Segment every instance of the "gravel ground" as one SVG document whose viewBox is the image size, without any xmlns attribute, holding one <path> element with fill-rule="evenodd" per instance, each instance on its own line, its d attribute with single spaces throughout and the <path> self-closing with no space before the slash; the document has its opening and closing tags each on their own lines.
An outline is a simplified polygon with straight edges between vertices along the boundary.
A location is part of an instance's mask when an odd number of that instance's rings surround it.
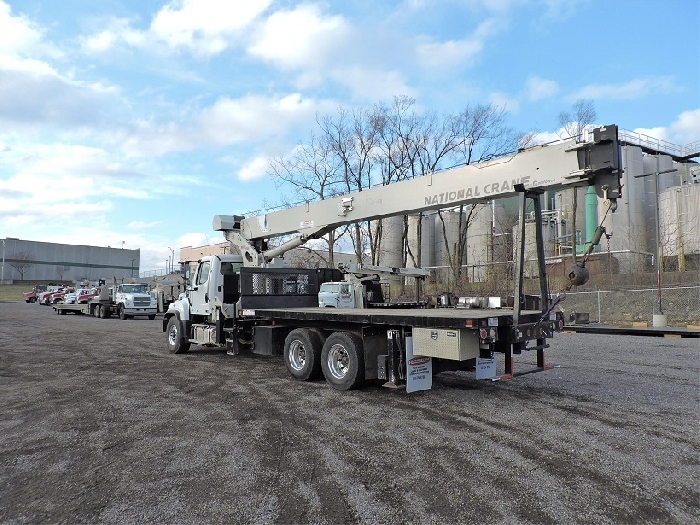
<svg viewBox="0 0 700 525">
<path fill-rule="evenodd" d="M 281 358 L 231 357 L 220 351 L 200 349 L 181 356 L 167 353 L 160 321 L 100 319 L 76 315 L 56 316 L 49 307 L 19 303 L 0 303 L 0 521 L 4 523 L 435 523 L 534 523 L 539 524 L 696 523 L 700 522 L 699 340 L 561 333 L 553 339 L 547 360 L 562 366 L 546 373 L 526 375 L 507 382 L 477 382 L 467 373 L 445 373 L 435 377 L 433 390 L 411 394 L 371 385 L 354 392 L 334 392 L 323 381 L 303 383 L 290 379 Z M 535 354 L 516 356 L 516 370 L 534 366 Z"/>
</svg>

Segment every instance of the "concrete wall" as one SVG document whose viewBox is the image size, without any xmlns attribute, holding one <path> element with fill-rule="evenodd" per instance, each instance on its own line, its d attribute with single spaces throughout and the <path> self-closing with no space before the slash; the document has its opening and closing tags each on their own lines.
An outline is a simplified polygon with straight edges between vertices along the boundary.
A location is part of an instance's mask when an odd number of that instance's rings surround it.
<svg viewBox="0 0 700 525">
<path fill-rule="evenodd" d="M 5 280 L 39 280 L 69 282 L 86 279 L 92 281 L 100 279 L 124 279 L 139 276 L 140 249 L 133 250 L 82 245 L 72 245 L 33 241 L 11 238 L 6 238 L 0 248 L 5 257 L 1 276 Z M 18 267 L 23 267 L 23 277 Z"/>
</svg>

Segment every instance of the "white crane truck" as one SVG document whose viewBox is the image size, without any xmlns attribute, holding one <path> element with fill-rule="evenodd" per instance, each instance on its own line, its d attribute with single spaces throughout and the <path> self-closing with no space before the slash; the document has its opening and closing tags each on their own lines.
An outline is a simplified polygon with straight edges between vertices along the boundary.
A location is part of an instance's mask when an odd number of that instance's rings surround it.
<svg viewBox="0 0 700 525">
<path fill-rule="evenodd" d="M 507 379 L 514 377 L 513 356 L 527 350 L 537 351 L 537 368 L 522 373 L 546 370 L 545 353 L 548 338 L 563 327 L 563 316 L 550 299 L 546 276 L 540 197 L 544 191 L 579 186 L 592 186 L 613 212 L 621 192 L 621 164 L 616 125 L 595 128 L 589 141 L 566 140 L 522 150 L 509 157 L 428 174 L 421 177 L 254 217 L 215 215 L 213 229 L 223 232 L 236 255 L 210 255 L 199 260 L 193 280 L 182 297 L 169 306 L 162 323 L 170 353 L 186 353 L 192 344 L 225 347 L 229 354 L 283 355 L 286 366 L 292 376 L 301 381 L 324 377 L 333 389 L 345 390 L 361 387 L 365 381 L 381 379 L 389 387 L 405 386 L 408 391 L 431 388 L 434 373 L 450 370 L 476 370 L 476 378 Z M 321 283 L 343 279 L 338 269 L 298 269 L 279 267 L 279 255 L 345 224 L 519 195 L 520 217 L 513 308 L 488 310 L 445 308 L 377 308 L 368 300 L 359 308 L 318 308 L 318 294 Z M 525 211 L 528 198 L 534 202 L 541 310 L 524 310 L 523 271 L 525 244 Z M 581 285 L 589 278 L 584 262 L 567 270 L 571 284 Z M 297 235 L 279 247 L 267 249 L 267 239 L 291 235 Z M 496 375 L 494 353 L 504 353 L 504 373 Z"/>
</svg>

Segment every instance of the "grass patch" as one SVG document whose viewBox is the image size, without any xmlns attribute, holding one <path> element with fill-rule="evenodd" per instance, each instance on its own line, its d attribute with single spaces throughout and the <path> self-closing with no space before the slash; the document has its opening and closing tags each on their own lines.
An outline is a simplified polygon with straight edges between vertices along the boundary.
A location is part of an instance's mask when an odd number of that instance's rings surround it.
<svg viewBox="0 0 700 525">
<path fill-rule="evenodd" d="M 24 292 L 28 292 L 32 290 L 35 284 L 47 284 L 48 281 L 28 281 L 16 281 L 12 284 L 4 285 L 0 285 L 0 302 L 23 301 L 22 296 Z"/>
</svg>

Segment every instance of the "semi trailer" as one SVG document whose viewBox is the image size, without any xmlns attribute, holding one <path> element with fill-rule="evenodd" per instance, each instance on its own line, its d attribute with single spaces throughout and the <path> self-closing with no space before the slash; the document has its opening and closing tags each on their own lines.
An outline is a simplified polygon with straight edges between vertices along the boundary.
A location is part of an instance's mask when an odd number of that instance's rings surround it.
<svg viewBox="0 0 700 525">
<path fill-rule="evenodd" d="M 550 369 L 545 360 L 546 341 L 564 326 L 563 314 L 555 307 L 561 296 L 551 300 L 547 284 L 540 196 L 544 191 L 590 185 L 613 213 L 621 193 L 620 149 L 616 125 L 593 129 L 590 140 L 579 142 L 572 139 L 526 149 L 504 158 L 425 175 L 413 179 L 254 217 L 215 215 L 212 228 L 222 232 L 231 245 L 232 254 L 201 257 L 185 293 L 166 312 L 162 323 L 170 353 L 186 353 L 193 344 L 226 348 L 229 354 L 281 355 L 292 377 L 303 381 L 324 377 L 331 387 L 344 391 L 362 386 L 366 381 L 383 380 L 386 387 L 404 387 L 410 391 L 430 388 L 434 373 L 450 370 L 474 370 L 477 378 L 506 380 L 515 377 L 514 356 L 528 350 L 537 352 L 537 367 L 523 373 Z M 515 260 L 515 288 L 512 308 L 425 308 L 418 302 L 413 307 L 383 308 L 382 301 L 358 300 L 339 308 L 319 307 L 319 292 L 324 284 L 344 281 L 339 269 L 285 269 L 279 259 L 286 252 L 345 224 L 481 202 L 510 196 L 519 196 L 519 238 Z M 523 290 L 526 206 L 530 200 L 534 208 L 540 299 L 538 309 L 527 309 Z M 589 279 L 584 260 L 566 270 L 570 285 L 582 285 Z M 267 249 L 269 239 L 292 235 L 291 239 L 279 246 Z M 504 354 L 503 372 L 496 370 L 495 354 Z M 361 286 L 359 292 L 374 290 L 369 286 Z"/>
</svg>

